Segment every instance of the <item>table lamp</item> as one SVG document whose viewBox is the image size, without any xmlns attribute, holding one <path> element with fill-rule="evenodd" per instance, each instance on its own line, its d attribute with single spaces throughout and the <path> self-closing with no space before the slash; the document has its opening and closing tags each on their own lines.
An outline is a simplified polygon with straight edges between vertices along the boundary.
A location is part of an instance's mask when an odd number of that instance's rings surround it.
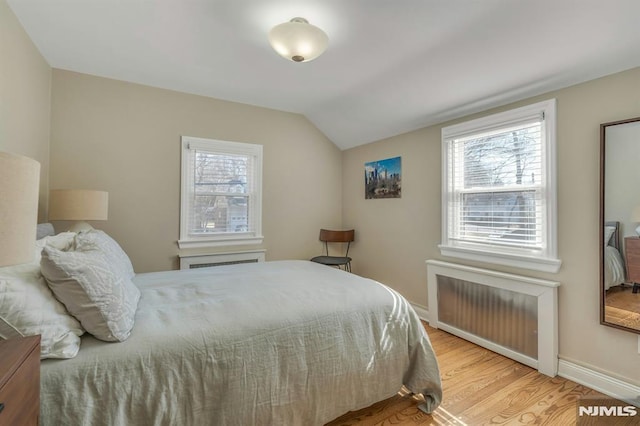
<svg viewBox="0 0 640 426">
<path fill-rule="evenodd" d="M 33 159 L 18 155 L 4 152 L 0 152 L 0 266 L 6 266 L 31 262 L 35 257 L 35 245 L 38 214 L 38 203 L 40 164 Z"/>
<path fill-rule="evenodd" d="M 69 230 L 73 232 L 81 232 L 93 229 L 93 227 L 85 221 L 96 220 L 100 221 L 108 219 L 108 192 L 105 191 L 93 190 L 61 189 L 59 190 L 51 190 L 49 200 L 49 221 L 76 221 Z"/>
</svg>

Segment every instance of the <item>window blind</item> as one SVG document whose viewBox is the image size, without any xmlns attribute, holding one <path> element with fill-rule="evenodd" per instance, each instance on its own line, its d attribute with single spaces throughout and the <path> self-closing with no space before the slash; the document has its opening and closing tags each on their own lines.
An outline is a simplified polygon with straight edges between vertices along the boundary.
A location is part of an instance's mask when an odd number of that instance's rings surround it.
<svg viewBox="0 0 640 426">
<path fill-rule="evenodd" d="M 495 128 L 484 129 L 474 134 L 465 134 L 447 139 L 448 159 L 449 218 L 449 240 L 456 241 L 474 242 L 497 246 L 516 247 L 538 250 L 543 248 L 545 231 L 543 218 L 545 206 L 543 147 L 544 123 L 543 116 L 539 114 Z"/>
</svg>

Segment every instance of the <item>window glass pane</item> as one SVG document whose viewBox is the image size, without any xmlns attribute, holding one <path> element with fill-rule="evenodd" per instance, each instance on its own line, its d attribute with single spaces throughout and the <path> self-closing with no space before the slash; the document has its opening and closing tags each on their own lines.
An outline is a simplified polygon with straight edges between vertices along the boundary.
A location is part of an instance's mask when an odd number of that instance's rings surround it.
<svg viewBox="0 0 640 426">
<path fill-rule="evenodd" d="M 192 219 L 190 229 L 190 234 L 210 234 L 248 232 L 250 227 L 249 216 L 249 195 L 251 191 L 248 184 L 251 162 L 251 157 L 244 155 L 220 154 L 207 151 L 196 151 L 194 157 L 194 179 Z"/>
<path fill-rule="evenodd" d="M 193 226 L 191 230 L 192 234 L 218 233 L 233 232 L 247 232 L 249 227 L 248 203 L 248 197 L 244 196 L 202 195 L 196 195 L 194 198 L 194 217 Z"/>
<path fill-rule="evenodd" d="M 494 187 L 501 187 L 517 185 L 541 185 L 542 155 L 541 132 L 541 123 L 536 123 L 527 127 L 498 132 L 478 139 L 470 139 L 458 142 L 464 152 L 460 159 L 464 164 L 456 164 L 456 169 L 465 171 L 458 176 L 464 182 L 456 182 L 456 186 L 465 188 Z"/>
<path fill-rule="evenodd" d="M 532 249 L 541 249 L 543 245 L 543 225 L 542 221 L 544 201 L 542 197 L 543 179 L 542 170 L 542 122 L 538 121 L 501 129 L 476 136 L 470 136 L 450 142 L 452 165 L 450 169 L 453 209 L 451 210 L 454 215 L 450 238 L 454 240 L 488 244 L 496 246 L 511 246 Z"/>
<path fill-rule="evenodd" d="M 247 156 L 239 155 L 217 154 L 200 151 L 196 151 L 194 177 L 195 192 L 199 195 L 218 192 L 231 193 L 246 193 L 248 163 L 249 159 Z"/>
<path fill-rule="evenodd" d="M 462 204 L 460 226 L 460 238 L 472 241 L 483 241 L 487 240 L 496 245 L 538 246 L 542 243 L 539 202 L 538 191 L 529 191 L 488 192 L 480 193 L 467 193 L 462 195 Z"/>
</svg>

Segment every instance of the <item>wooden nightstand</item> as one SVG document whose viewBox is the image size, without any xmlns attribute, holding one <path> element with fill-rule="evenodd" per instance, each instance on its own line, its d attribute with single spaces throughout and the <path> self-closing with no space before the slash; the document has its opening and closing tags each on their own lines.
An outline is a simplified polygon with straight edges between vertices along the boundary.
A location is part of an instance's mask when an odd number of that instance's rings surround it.
<svg viewBox="0 0 640 426">
<path fill-rule="evenodd" d="M 627 279 L 633 283 L 633 293 L 637 293 L 640 288 L 640 237 L 624 237 L 625 247 L 625 259 L 627 274 Z"/>
<path fill-rule="evenodd" d="M 19 338 L 0 341 L 0 425 L 38 425 L 40 402 L 40 336 L 31 336 L 29 337 Z"/>
</svg>

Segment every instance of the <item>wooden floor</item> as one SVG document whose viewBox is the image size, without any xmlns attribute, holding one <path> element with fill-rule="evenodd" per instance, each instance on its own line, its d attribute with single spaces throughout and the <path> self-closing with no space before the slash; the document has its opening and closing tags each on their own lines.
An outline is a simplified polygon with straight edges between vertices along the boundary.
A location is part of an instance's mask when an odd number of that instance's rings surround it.
<svg viewBox="0 0 640 426">
<path fill-rule="evenodd" d="M 606 291 L 605 316 L 605 321 L 631 328 L 640 329 L 640 293 L 632 293 L 632 285 L 621 285 L 612 287 Z"/>
<path fill-rule="evenodd" d="M 593 390 L 560 377 L 550 378 L 531 368 L 442 331 L 425 326 L 435 351 L 440 367 L 444 394 L 442 403 L 431 416 L 418 410 L 414 398 L 409 395 L 399 395 L 359 411 L 349 413 L 333 421 L 329 425 L 518 425 L 526 424 L 549 425 L 576 425 L 578 398 L 587 396 L 596 398 L 605 396 Z"/>
<path fill-rule="evenodd" d="M 606 299 L 607 305 L 612 306 L 617 308 L 634 312 L 640 312 L 640 292 L 636 293 L 632 291 L 633 286 L 629 284 L 625 284 L 612 287 L 606 291 Z"/>
</svg>

